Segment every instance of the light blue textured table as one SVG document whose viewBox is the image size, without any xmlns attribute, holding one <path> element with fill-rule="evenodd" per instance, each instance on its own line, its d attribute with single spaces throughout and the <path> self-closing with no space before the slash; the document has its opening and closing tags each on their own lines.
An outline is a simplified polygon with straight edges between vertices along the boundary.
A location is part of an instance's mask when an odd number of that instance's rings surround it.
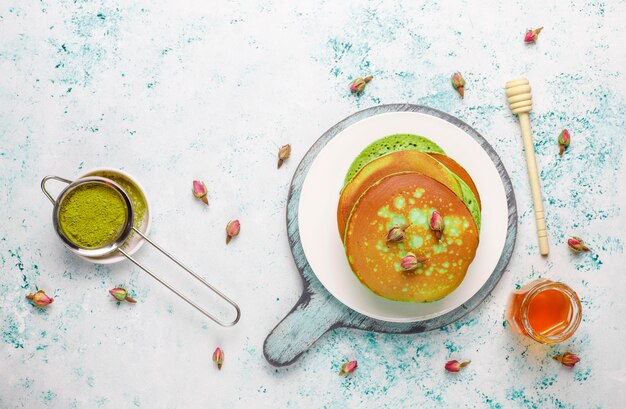
<svg viewBox="0 0 626 409">
<path fill-rule="evenodd" d="M 296 6 L 289 2 L 111 1 L 91 2 L 5 1 L 0 4 L 0 319 L 0 408 L 237 407 L 389 406 L 394 407 L 622 407 L 626 397 L 624 270 L 624 123 L 626 104 L 624 2 L 527 2 L 505 5 L 500 2 L 319 2 Z M 515 186 L 519 215 L 519 234 L 511 263 L 492 295 L 472 313 L 444 329 L 417 335 L 385 335 L 349 330 L 331 331 L 294 365 L 276 370 L 263 359 L 262 341 L 299 298 L 302 285 L 289 251 L 284 222 L 288 185 L 297 164 L 311 144 L 328 128 L 356 110 L 394 101 L 426 105 L 453 114 L 477 129 L 500 154 Z M 46 173 L 73 178 L 95 167 L 120 167 L 140 180 L 148 193 L 153 213 L 151 236 L 240 303 L 244 316 L 234 328 L 224 329 L 210 323 L 129 262 L 103 267 L 82 261 L 64 248 L 51 228 L 51 207 L 37 186 Z M 511 290 L 539 276 L 568 282 L 582 298 L 584 320 L 575 336 L 564 345 L 546 347 L 518 337 L 502 324 L 504 305 Z M 531 117 L 542 181 L 552 253 L 546 260 L 538 255 L 527 175 L 516 119 L 509 112 L 502 89 L 506 80 L 525 74 L 533 85 L 534 109 Z M 203 294 L 147 247 L 137 254 L 171 281 L 202 298 Z M 106 291 L 120 283 L 131 289 L 139 303 L 116 305 Z M 23 297 L 39 287 L 56 299 L 46 310 L 35 309 Z M 586 238 L 592 254 L 572 255 L 563 242 L 573 233 Z M 355 98 L 346 91 L 351 77 L 374 74 L 363 96 Z M 208 208 L 190 195 L 191 179 L 204 179 L 210 191 Z M 550 357 L 567 349 L 578 354 L 582 361 L 573 369 L 562 367 Z M 226 247 L 223 227 L 232 217 L 241 219 L 243 232 Z M 460 100 L 448 81 L 454 70 L 462 71 L 467 81 L 465 100 Z M 443 364 L 449 359 L 471 359 L 473 363 L 458 375 L 444 373 Z M 566 126 L 573 142 L 562 159 L 558 154 L 556 135 Z M 276 151 L 283 143 L 292 143 L 293 156 L 276 171 Z M 359 368 L 350 378 L 336 375 L 342 361 L 358 358 Z M 545 25 L 536 45 L 522 44 L 525 29 Z M 227 356 L 220 372 L 210 360 L 214 348 L 220 345 Z"/>
</svg>

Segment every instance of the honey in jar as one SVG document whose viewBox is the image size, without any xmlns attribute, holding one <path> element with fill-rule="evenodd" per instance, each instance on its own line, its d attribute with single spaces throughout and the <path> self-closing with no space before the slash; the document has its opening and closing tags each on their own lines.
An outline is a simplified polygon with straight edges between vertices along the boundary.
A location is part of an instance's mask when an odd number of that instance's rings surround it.
<svg viewBox="0 0 626 409">
<path fill-rule="evenodd" d="M 582 317 L 580 300 L 575 292 L 565 284 L 544 279 L 539 279 L 531 282 L 511 294 L 506 311 L 506 318 L 510 326 L 515 332 L 527 336 L 536 341 L 549 344 L 561 342 L 571 337 L 579 326 Z"/>
</svg>

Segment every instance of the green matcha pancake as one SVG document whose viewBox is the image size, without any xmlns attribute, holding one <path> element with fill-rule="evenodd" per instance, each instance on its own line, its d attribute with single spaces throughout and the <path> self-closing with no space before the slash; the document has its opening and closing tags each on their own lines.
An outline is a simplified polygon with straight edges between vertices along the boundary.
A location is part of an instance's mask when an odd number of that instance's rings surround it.
<svg viewBox="0 0 626 409">
<path fill-rule="evenodd" d="M 475 255 L 478 244 L 478 230 L 470 212 L 467 207 L 452 190 L 430 177 L 415 172 L 403 172 L 387 176 L 376 182 L 363 193 L 354 206 L 348 220 L 344 239 L 345 251 L 352 270 L 361 282 L 379 296 L 393 300 L 409 302 L 431 302 L 441 299 L 458 287 Z M 429 226 L 430 217 L 435 209 L 443 216 L 444 227 L 441 239 L 437 239 Z M 415 269 L 406 272 L 400 264 L 408 252 L 426 260 L 419 263 Z M 406 227 L 405 236 L 400 242 L 386 242 L 387 234 L 392 227 Z"/>
<path fill-rule="evenodd" d="M 368 162 L 381 156 L 390 153 L 403 150 L 415 150 L 428 153 L 436 153 L 445 155 L 445 152 L 435 143 L 428 139 L 421 136 L 410 134 L 394 134 L 377 140 L 366 147 L 352 163 L 348 171 L 344 181 L 344 186 L 348 184 L 361 168 L 363 168 Z"/>
<path fill-rule="evenodd" d="M 461 188 L 463 195 L 463 202 L 467 208 L 470 212 L 476 224 L 478 230 L 480 233 L 481 221 L 481 211 L 480 204 L 473 192 L 471 188 L 458 176 L 454 175 Z"/>
</svg>

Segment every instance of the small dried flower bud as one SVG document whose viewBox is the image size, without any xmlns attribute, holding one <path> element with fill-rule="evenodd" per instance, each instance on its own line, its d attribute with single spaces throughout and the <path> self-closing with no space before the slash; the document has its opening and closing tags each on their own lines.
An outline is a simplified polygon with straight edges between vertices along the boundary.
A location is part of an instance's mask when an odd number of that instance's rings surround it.
<svg viewBox="0 0 626 409">
<path fill-rule="evenodd" d="M 408 252 L 402 260 L 400 264 L 401 268 L 406 271 L 410 271 L 416 269 L 419 264 L 423 264 L 427 261 L 427 257 L 417 257 L 414 253 Z"/>
<path fill-rule="evenodd" d="M 584 243 L 584 241 L 579 237 L 573 236 L 568 239 L 567 243 L 568 245 L 571 250 L 577 253 L 583 251 L 591 251 Z"/>
<path fill-rule="evenodd" d="M 280 168 L 285 160 L 289 158 L 291 153 L 291 148 L 290 144 L 286 144 L 279 149 L 278 156 L 278 166 L 276 167 Z"/>
<path fill-rule="evenodd" d="M 558 140 L 559 148 L 559 152 L 561 156 L 564 152 L 567 147 L 569 147 L 570 143 L 570 135 L 567 129 L 564 129 L 559 135 Z"/>
<path fill-rule="evenodd" d="M 395 226 L 387 233 L 386 240 L 388 242 L 392 241 L 393 242 L 398 242 L 402 241 L 405 237 L 406 235 L 405 231 L 407 227 L 408 226 Z"/>
<path fill-rule="evenodd" d="M 461 98 L 464 98 L 464 91 L 465 81 L 460 72 L 455 72 L 451 77 L 451 81 L 453 86 L 457 91 L 460 94 Z"/>
<path fill-rule="evenodd" d="M 437 211 L 433 211 L 431 217 L 429 224 L 430 229 L 434 232 L 434 234 L 437 239 L 437 240 L 441 240 L 444 228 L 444 220 L 440 213 Z"/>
<path fill-rule="evenodd" d="M 349 361 L 343 364 L 342 363 L 341 369 L 339 373 L 339 375 L 343 375 L 352 373 L 357 369 L 358 365 L 357 360 L 352 360 L 354 361 Z"/>
<path fill-rule="evenodd" d="M 226 241 L 226 245 L 230 242 L 233 237 L 235 237 L 239 234 L 240 230 L 240 225 L 241 227 L 239 220 L 236 219 L 229 222 L 226 227 L 226 234 L 227 232 Z"/>
<path fill-rule="evenodd" d="M 42 290 L 38 290 L 38 291 L 32 294 L 27 295 L 26 298 L 30 300 L 31 300 L 32 304 L 37 307 L 44 307 L 50 304 L 54 301 L 54 299 L 50 297 Z"/>
<path fill-rule="evenodd" d="M 198 181 L 199 180 L 194 180 L 193 182 L 193 186 L 192 191 L 195 197 L 202 200 L 205 204 L 209 205 L 207 197 L 208 191 L 204 182 Z"/>
<path fill-rule="evenodd" d="M 371 75 L 364 78 L 359 77 L 353 80 L 350 85 L 350 91 L 355 94 L 359 94 L 363 92 L 365 88 L 367 83 L 371 81 L 373 77 Z"/>
<path fill-rule="evenodd" d="M 543 27 L 540 27 L 533 30 L 527 30 L 524 40 L 525 43 L 532 43 L 536 41 L 540 32 L 542 31 Z"/>
<path fill-rule="evenodd" d="M 117 287 L 110 290 L 109 291 L 110 294 L 119 302 L 126 301 L 132 303 L 136 303 L 136 300 L 129 296 L 127 290 L 121 287 Z"/>
<path fill-rule="evenodd" d="M 579 361 L 580 363 L 580 358 L 576 355 L 569 352 L 565 352 L 564 354 L 555 356 L 552 358 L 562 363 L 562 365 L 569 367 L 574 367 Z"/>
<path fill-rule="evenodd" d="M 450 372 L 458 372 L 464 367 L 470 364 L 471 362 L 472 361 L 460 362 L 456 360 L 450 360 L 452 361 L 448 361 L 445 365 L 445 369 Z"/>
<path fill-rule="evenodd" d="M 221 369 L 224 359 L 224 353 L 222 349 L 218 347 L 217 347 L 214 352 L 212 358 L 213 362 L 217 363 L 218 370 L 222 370 Z"/>
</svg>

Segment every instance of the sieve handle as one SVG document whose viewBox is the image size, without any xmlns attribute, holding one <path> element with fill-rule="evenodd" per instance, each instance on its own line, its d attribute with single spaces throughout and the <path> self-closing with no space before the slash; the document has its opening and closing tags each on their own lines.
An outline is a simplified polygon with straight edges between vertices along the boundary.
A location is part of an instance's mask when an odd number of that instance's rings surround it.
<svg viewBox="0 0 626 409">
<path fill-rule="evenodd" d="M 236 316 L 234 320 L 230 322 L 225 322 L 220 320 L 211 314 L 164 281 L 149 269 L 121 249 L 117 249 L 121 253 L 137 266 L 146 272 L 156 280 L 204 315 L 221 326 L 226 327 L 235 325 L 239 320 L 241 316 L 241 312 L 239 306 L 232 300 L 197 274 L 184 265 L 178 260 L 151 240 L 145 235 L 137 229 L 133 227 L 133 230 L 154 247 L 173 261 L 191 275 L 229 304 L 236 310 Z"/>
<path fill-rule="evenodd" d="M 46 183 L 50 180 L 55 180 L 70 184 L 73 182 L 70 180 L 55 176 L 50 175 L 43 178 L 41 184 L 41 188 L 44 193 L 52 203 L 54 206 L 56 203 L 54 199 L 51 194 L 47 191 L 46 187 Z"/>
</svg>

